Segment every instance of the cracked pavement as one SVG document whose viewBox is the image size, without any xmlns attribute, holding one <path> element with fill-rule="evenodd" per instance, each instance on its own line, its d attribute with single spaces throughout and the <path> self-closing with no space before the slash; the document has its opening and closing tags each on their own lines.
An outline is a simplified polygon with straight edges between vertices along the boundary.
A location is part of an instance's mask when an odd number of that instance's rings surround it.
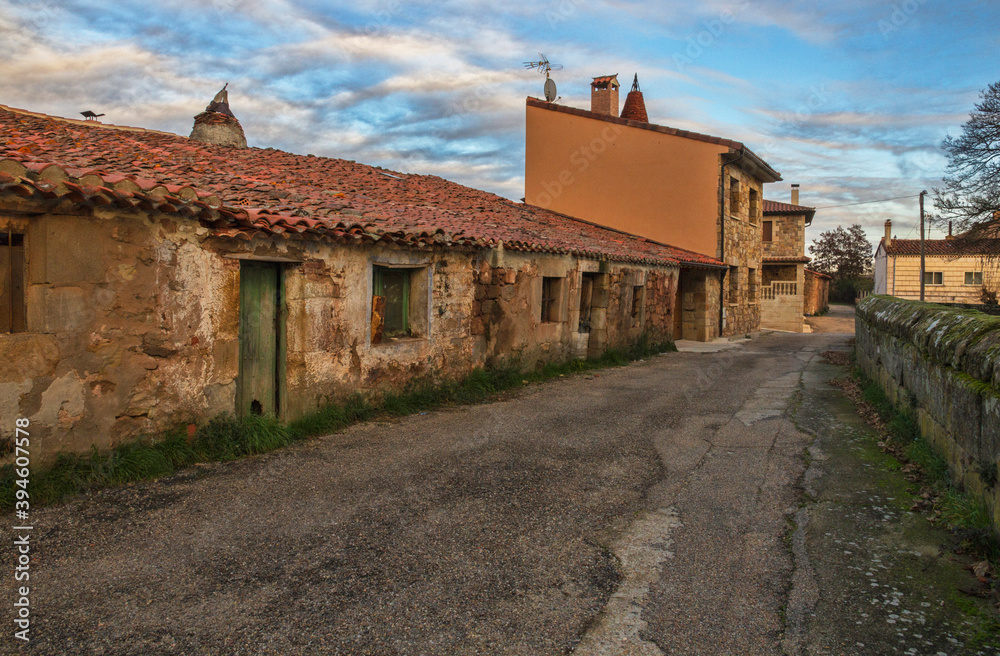
<svg viewBox="0 0 1000 656">
<path fill-rule="evenodd" d="M 846 347 L 849 334 L 774 334 L 720 352 L 666 354 L 625 367 L 533 385 L 497 402 L 360 425 L 265 456 L 189 469 L 166 479 L 93 494 L 36 513 L 34 640 L 25 647 L 0 640 L 0 653 L 65 654 L 584 654 L 588 655 L 925 653 L 888 650 L 884 623 L 866 624 L 851 599 L 871 605 L 855 580 L 889 558 L 869 545 L 864 572 L 833 558 L 851 522 L 825 513 L 824 494 L 849 494 L 853 486 L 875 498 L 859 478 L 838 486 L 851 454 L 830 448 L 848 414 L 831 419 L 818 404 L 833 403 L 827 379 L 840 370 L 819 362 L 819 352 Z M 886 609 L 878 621 L 892 620 L 892 600 L 909 594 L 886 577 Z M 965 645 L 959 618 L 945 633 Z M 12 577 L 3 578 L 2 595 L 12 598 Z M 0 621 L 10 626 L 10 605 L 3 605 Z M 10 571 L 13 555 L 5 549 L 1 566 Z M 865 515 L 863 499 L 855 499 L 854 515 Z"/>
</svg>

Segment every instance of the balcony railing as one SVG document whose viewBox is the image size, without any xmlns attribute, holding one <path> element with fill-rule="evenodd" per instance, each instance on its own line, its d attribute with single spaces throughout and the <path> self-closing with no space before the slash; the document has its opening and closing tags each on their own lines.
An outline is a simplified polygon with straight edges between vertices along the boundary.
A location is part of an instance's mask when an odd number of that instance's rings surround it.
<svg viewBox="0 0 1000 656">
<path fill-rule="evenodd" d="M 780 282 L 776 281 L 769 285 L 761 286 L 762 295 L 762 299 L 767 300 L 772 300 L 779 296 L 793 296 L 798 294 L 796 282 Z"/>
</svg>

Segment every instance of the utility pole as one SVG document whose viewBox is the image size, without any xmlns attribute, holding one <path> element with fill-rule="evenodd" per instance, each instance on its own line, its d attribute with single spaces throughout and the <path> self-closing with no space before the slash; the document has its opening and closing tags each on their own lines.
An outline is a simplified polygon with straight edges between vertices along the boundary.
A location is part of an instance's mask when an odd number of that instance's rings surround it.
<svg viewBox="0 0 1000 656">
<path fill-rule="evenodd" d="M 924 207 L 924 197 L 928 192 L 925 190 L 919 193 L 920 221 L 920 301 L 925 301 L 925 230 Z"/>
</svg>

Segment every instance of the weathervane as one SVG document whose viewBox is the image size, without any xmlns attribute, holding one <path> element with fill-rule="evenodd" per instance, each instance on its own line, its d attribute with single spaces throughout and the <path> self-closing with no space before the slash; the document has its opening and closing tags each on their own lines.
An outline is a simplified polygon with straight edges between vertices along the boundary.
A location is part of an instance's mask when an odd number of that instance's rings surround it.
<svg viewBox="0 0 1000 656">
<path fill-rule="evenodd" d="M 552 102 L 557 99 L 555 82 L 550 77 L 550 72 L 554 70 L 561 70 L 564 66 L 557 64 L 551 64 L 547 58 L 543 53 L 539 53 L 540 60 L 523 62 L 526 69 L 537 69 L 540 73 L 544 73 L 546 77 L 544 87 L 545 101 Z"/>
</svg>

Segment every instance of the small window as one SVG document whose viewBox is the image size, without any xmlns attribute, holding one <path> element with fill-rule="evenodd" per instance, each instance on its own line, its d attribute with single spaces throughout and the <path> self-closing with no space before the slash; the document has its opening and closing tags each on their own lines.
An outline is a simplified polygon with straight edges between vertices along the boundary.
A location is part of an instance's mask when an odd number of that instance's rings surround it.
<svg viewBox="0 0 1000 656">
<path fill-rule="evenodd" d="M 560 302 L 562 278 L 552 277 L 543 277 L 542 282 L 542 288 L 541 311 L 540 321 L 544 323 L 558 322 L 561 320 L 560 309 Z"/>
<path fill-rule="evenodd" d="M 757 273 L 755 268 L 748 268 L 748 298 L 750 302 L 756 302 L 757 281 L 756 277 Z"/>
<path fill-rule="evenodd" d="M 763 221 L 763 242 L 772 242 L 773 238 L 773 221 Z"/>
<path fill-rule="evenodd" d="M 749 218 L 752 223 L 757 223 L 758 205 L 758 191 L 751 188 L 749 191 Z"/>
<path fill-rule="evenodd" d="M 730 214 L 735 216 L 739 213 L 740 199 L 740 183 L 738 179 L 734 177 L 731 177 L 730 182 Z"/>
<path fill-rule="evenodd" d="M 943 272 L 924 272 L 924 285 L 943 285 Z"/>
<path fill-rule="evenodd" d="M 983 285 L 983 277 L 982 272 L 965 272 L 965 285 Z"/>
<path fill-rule="evenodd" d="M 737 301 L 739 289 L 739 268 L 736 266 L 731 266 L 729 269 L 728 279 L 729 277 L 729 303 L 736 303 Z"/>
<path fill-rule="evenodd" d="M 580 309 L 578 332 L 590 332 L 593 298 L 594 285 L 596 276 L 592 273 L 583 273 L 581 284 Z"/>
<path fill-rule="evenodd" d="M 13 333 L 26 331 L 26 311 L 24 289 L 24 238 L 22 234 L 17 234 L 7 231 L 0 234 L 0 332 Z"/>
<path fill-rule="evenodd" d="M 644 286 L 633 286 L 632 304 L 631 311 L 631 316 L 634 321 L 639 319 L 643 304 L 644 290 Z"/>
<path fill-rule="evenodd" d="M 425 337 L 430 334 L 430 291 L 432 287 L 432 266 L 412 267 L 385 265 L 373 265 L 372 288 L 371 343 L 378 344 L 391 339 L 408 337 L 417 338 Z"/>
</svg>

